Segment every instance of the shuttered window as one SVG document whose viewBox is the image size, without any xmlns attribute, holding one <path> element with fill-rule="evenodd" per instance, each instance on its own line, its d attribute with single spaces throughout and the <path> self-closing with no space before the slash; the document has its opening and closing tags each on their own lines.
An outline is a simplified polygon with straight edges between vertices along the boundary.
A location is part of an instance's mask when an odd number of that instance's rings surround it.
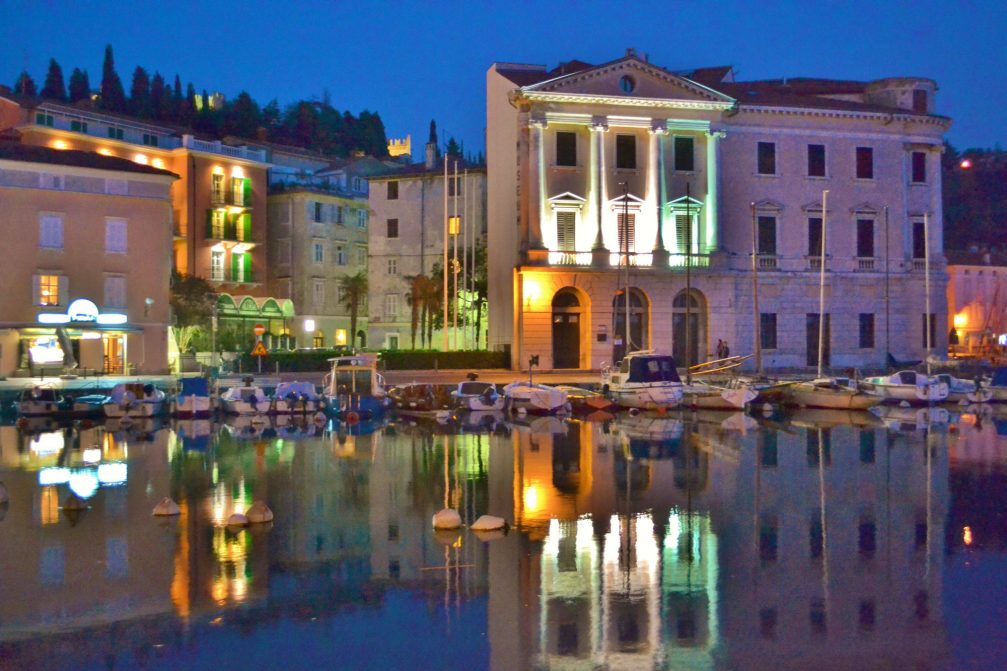
<svg viewBox="0 0 1007 671">
<path fill-rule="evenodd" d="M 105 249 L 106 253 L 127 253 L 127 223 L 125 219 L 117 218 L 106 218 L 105 245 Z"/>
<path fill-rule="evenodd" d="M 631 253 L 635 252 L 635 213 L 618 213 L 618 243 L 619 247 L 618 251 Z"/>
<path fill-rule="evenodd" d="M 557 247 L 559 251 L 570 252 L 576 251 L 576 218 L 577 216 L 575 212 L 556 212 L 557 238 Z"/>
<path fill-rule="evenodd" d="M 40 226 L 39 247 L 44 249 L 63 250 L 63 220 L 61 215 L 42 215 L 40 218 Z"/>
<path fill-rule="evenodd" d="M 691 245 L 695 250 L 696 246 L 695 236 L 693 234 L 690 241 L 690 234 L 696 231 L 689 231 L 689 221 L 690 217 L 684 213 L 676 213 L 674 216 L 677 249 L 684 254 L 691 241 Z"/>
<path fill-rule="evenodd" d="M 114 308 L 122 308 L 126 307 L 126 278 L 122 276 L 106 276 L 104 290 L 104 306 Z"/>
</svg>

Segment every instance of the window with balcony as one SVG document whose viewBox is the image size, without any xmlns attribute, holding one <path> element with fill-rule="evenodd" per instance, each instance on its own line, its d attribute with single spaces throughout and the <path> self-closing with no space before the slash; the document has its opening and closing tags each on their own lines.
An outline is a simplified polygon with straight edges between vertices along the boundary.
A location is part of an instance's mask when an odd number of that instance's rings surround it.
<svg viewBox="0 0 1007 671">
<path fill-rule="evenodd" d="M 855 151 L 856 163 L 856 179 L 874 179 L 873 147 L 857 147 Z"/>
<path fill-rule="evenodd" d="M 563 167 L 573 167 L 577 166 L 577 150 L 576 133 L 567 131 L 556 131 L 556 165 Z"/>
<path fill-rule="evenodd" d="M 52 274 L 36 275 L 36 282 L 35 293 L 36 297 L 35 304 L 42 306 L 54 306 L 59 305 L 60 285 L 60 276 Z"/>
<path fill-rule="evenodd" d="M 616 136 L 616 168 L 635 170 L 637 166 L 636 147 L 636 135 L 623 135 L 621 134 Z"/>
<path fill-rule="evenodd" d="M 699 224 L 699 217 L 698 212 L 694 210 L 689 213 L 683 210 L 678 210 L 673 212 L 673 219 L 675 227 L 676 248 L 679 254 L 684 254 L 691 248 L 691 253 L 694 254 L 698 253 L 700 245 Z"/>
<path fill-rule="evenodd" d="M 919 184 L 926 183 L 927 179 L 927 171 L 926 152 L 920 151 L 915 151 L 911 153 L 911 175 L 912 183 Z"/>
<path fill-rule="evenodd" d="M 391 180 L 387 182 L 387 200 L 397 200 L 399 197 L 399 182 L 396 180 Z"/>
<path fill-rule="evenodd" d="M 251 269 L 250 265 L 251 259 L 249 253 L 232 253 L 231 259 L 232 261 L 232 280 L 236 282 L 251 282 Z"/>
<path fill-rule="evenodd" d="M 105 243 L 105 249 L 106 253 L 127 253 L 127 220 L 120 218 L 106 218 Z"/>
<path fill-rule="evenodd" d="M 51 214 L 40 215 L 39 226 L 39 248 L 50 250 L 63 250 L 63 215 Z"/>
<path fill-rule="evenodd" d="M 875 254 L 874 241 L 874 221 L 871 219 L 857 219 L 857 257 L 860 259 L 873 259 Z"/>
<path fill-rule="evenodd" d="M 809 144 L 807 147 L 807 173 L 809 177 L 826 177 L 826 160 L 825 145 L 821 144 Z"/>
<path fill-rule="evenodd" d="M 231 180 L 232 203 L 237 206 L 244 206 L 249 204 L 245 202 L 245 179 L 238 177 L 232 177 Z"/>
<path fill-rule="evenodd" d="M 127 286 L 126 277 L 119 275 L 110 275 L 105 277 L 104 286 L 104 306 L 108 308 L 122 308 L 126 307 L 126 292 Z"/>
<path fill-rule="evenodd" d="M 226 236 L 226 211 L 222 209 L 212 209 L 208 211 L 209 224 L 208 227 L 208 238 L 213 239 L 224 239 Z"/>
<path fill-rule="evenodd" d="M 390 239 L 399 238 L 399 220 L 396 218 L 392 218 L 387 220 L 387 237 Z"/>
<path fill-rule="evenodd" d="M 820 257 L 822 253 L 821 245 L 822 245 L 822 217 L 808 217 L 808 257 Z"/>
<path fill-rule="evenodd" d="M 617 216 L 618 232 L 618 252 L 632 254 L 635 250 L 635 213 L 631 212 L 627 213 L 619 212 Z"/>
<path fill-rule="evenodd" d="M 211 177 L 211 200 L 213 204 L 222 204 L 225 202 L 224 181 L 224 175 L 219 173 L 214 173 Z"/>
<path fill-rule="evenodd" d="M 674 161 L 674 170 L 681 172 L 691 172 L 695 170 L 694 142 L 694 138 L 687 136 L 676 136 L 673 141 Z"/>
<path fill-rule="evenodd" d="M 572 253 L 576 251 L 576 231 L 577 213 L 573 211 L 557 211 L 556 215 L 557 239 L 557 251 Z"/>
<path fill-rule="evenodd" d="M 926 241 L 926 229 L 925 222 L 921 220 L 912 221 L 912 245 L 913 259 L 924 260 L 926 257 L 927 248 Z"/>
<path fill-rule="evenodd" d="M 211 252 L 210 279 L 216 281 L 223 281 L 224 277 L 224 252 L 215 250 Z"/>
<path fill-rule="evenodd" d="M 777 175 L 776 160 L 776 144 L 772 142 L 757 142 L 757 172 L 761 175 Z"/>
</svg>

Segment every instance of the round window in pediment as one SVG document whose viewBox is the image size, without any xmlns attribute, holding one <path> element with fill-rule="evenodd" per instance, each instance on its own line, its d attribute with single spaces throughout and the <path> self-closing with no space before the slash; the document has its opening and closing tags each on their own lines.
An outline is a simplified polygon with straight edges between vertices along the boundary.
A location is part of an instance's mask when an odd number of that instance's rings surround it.
<svg viewBox="0 0 1007 671">
<path fill-rule="evenodd" d="M 625 75 L 619 79 L 619 84 L 620 88 L 623 92 L 628 94 L 634 92 L 636 85 L 636 83 L 633 77 L 629 75 Z"/>
</svg>

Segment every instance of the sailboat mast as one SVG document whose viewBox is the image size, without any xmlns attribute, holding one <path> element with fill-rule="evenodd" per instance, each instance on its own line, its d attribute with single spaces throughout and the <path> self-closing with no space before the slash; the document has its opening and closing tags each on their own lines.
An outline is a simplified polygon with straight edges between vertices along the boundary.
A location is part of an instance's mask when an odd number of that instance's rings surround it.
<svg viewBox="0 0 1007 671">
<path fill-rule="evenodd" d="M 753 201 L 750 205 L 751 211 L 752 233 L 752 263 L 753 293 L 753 310 L 754 332 L 755 354 L 757 373 L 761 376 L 763 372 L 762 355 L 761 329 L 759 303 L 758 265 L 757 254 L 758 250 L 757 241 L 757 222 L 755 204 Z"/>
<path fill-rule="evenodd" d="M 889 207 L 886 205 L 884 209 L 885 243 L 885 282 L 884 293 L 885 315 L 886 353 L 886 355 L 891 352 L 890 335 L 890 303 L 889 284 L 890 280 L 889 269 L 890 258 L 889 249 Z"/>
<path fill-rule="evenodd" d="M 691 343 L 691 255 L 692 241 L 691 196 L 691 184 L 687 181 L 686 186 L 686 291 L 685 302 L 686 306 L 685 333 L 685 357 L 686 379 L 687 384 L 691 384 Z"/>
<path fill-rule="evenodd" d="M 630 247 L 629 240 L 628 197 L 628 182 L 623 182 L 623 206 L 624 204 L 623 213 L 624 260 L 625 265 L 624 288 L 624 357 L 630 353 L 631 349 L 630 324 L 629 279 L 629 251 Z"/>
<path fill-rule="evenodd" d="M 442 309 L 443 321 L 442 325 L 443 351 L 449 351 L 448 306 L 448 248 L 449 242 L 448 177 L 448 156 L 446 152 L 444 156 L 443 211 L 443 250 L 442 283 Z"/>
<path fill-rule="evenodd" d="M 822 200 L 821 250 L 820 255 L 820 304 L 818 330 L 818 358 L 817 377 L 821 378 L 823 374 L 823 361 L 825 338 L 825 274 L 826 260 L 827 216 L 827 198 L 829 191 L 824 189 Z"/>
<path fill-rule="evenodd" d="M 931 340 L 932 324 L 930 286 L 930 264 L 929 241 L 929 220 L 928 213 L 924 211 L 924 249 L 925 283 L 925 317 L 924 322 L 925 334 L 927 375 L 929 379 L 931 372 L 931 354 L 932 344 Z"/>
</svg>

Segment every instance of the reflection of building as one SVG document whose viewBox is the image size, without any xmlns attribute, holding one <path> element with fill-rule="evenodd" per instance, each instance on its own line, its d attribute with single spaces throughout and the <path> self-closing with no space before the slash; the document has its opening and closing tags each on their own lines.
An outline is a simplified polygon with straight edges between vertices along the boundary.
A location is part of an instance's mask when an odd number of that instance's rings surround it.
<svg viewBox="0 0 1007 671">
<path fill-rule="evenodd" d="M 494 668 L 583 668 L 643 666 L 650 668 L 889 668 L 892 663 L 937 668 L 947 654 L 941 619 L 943 518 L 948 505 L 945 435 L 845 426 L 823 430 L 821 448 L 816 428 L 784 432 L 766 428 L 743 437 L 723 429 L 720 420 L 685 424 L 684 433 L 631 419 L 631 423 L 596 424 L 533 436 L 517 429 L 511 437 L 514 453 L 494 460 L 491 500 L 498 509 L 510 500 L 519 529 L 490 550 L 490 631 Z M 564 440 L 572 434 L 579 440 L 580 477 L 573 484 Z M 532 515 L 524 496 L 530 487 L 545 488 L 534 497 L 549 504 Z M 494 481 L 509 469 L 513 481 L 510 488 Z M 541 555 L 530 549 L 529 539 L 542 538 Z"/>
<path fill-rule="evenodd" d="M 750 276 L 753 244 L 757 246 L 763 359 L 769 366 L 803 366 L 817 363 L 818 292 L 823 220 L 827 217 L 826 244 L 830 314 L 827 359 L 837 366 L 878 365 L 885 361 L 884 276 L 891 269 L 891 327 L 896 356 L 919 358 L 924 351 L 925 216 L 929 222 L 929 254 L 934 277 L 935 348 L 945 344 L 940 170 L 939 159 L 948 119 L 935 114 L 935 82 L 920 78 L 895 78 L 866 82 L 808 79 L 738 82 L 731 67 L 698 69 L 684 74 L 657 67 L 631 49 L 624 57 L 598 66 L 571 60 L 550 71 L 539 65 L 496 63 L 487 72 L 487 154 L 490 160 L 489 235 L 490 347 L 511 350 L 513 366 L 527 366 L 528 356 L 539 355 L 543 368 L 595 369 L 620 358 L 627 337 L 635 348 L 667 348 L 680 360 L 705 360 L 721 337 L 737 352 L 752 351 Z M 692 266 L 691 292 L 686 292 L 685 266 Z"/>
<path fill-rule="evenodd" d="M 117 158 L 5 142 L 0 144 L 0 201 L 4 202 L 0 227 L 4 240 L 5 274 L 13 284 L 0 294 L 0 375 L 43 368 L 79 367 L 107 373 L 162 373 L 167 367 L 168 294 L 171 202 L 169 192 L 176 176 L 167 171 Z"/>
</svg>

